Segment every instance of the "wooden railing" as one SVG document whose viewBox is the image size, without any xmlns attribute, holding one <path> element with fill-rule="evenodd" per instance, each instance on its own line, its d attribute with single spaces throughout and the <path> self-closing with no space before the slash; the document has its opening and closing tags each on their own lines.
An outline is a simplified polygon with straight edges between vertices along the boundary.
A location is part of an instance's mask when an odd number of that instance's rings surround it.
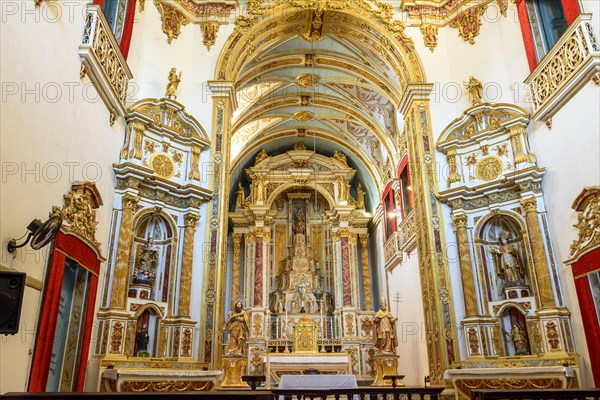
<svg viewBox="0 0 600 400">
<path fill-rule="evenodd" d="M 110 112 L 112 125 L 116 116 L 124 116 L 126 112 L 126 106 L 128 82 L 133 76 L 120 50 L 116 40 L 100 6 L 89 3 L 86 7 L 86 18 L 82 42 L 79 48 L 79 54 L 82 62 L 81 73 L 81 78 L 87 75 L 90 79 Z"/>
<path fill-rule="evenodd" d="M 58 400 L 73 400 L 77 399 L 88 400 L 102 400 L 141 399 L 146 400 L 183 399 L 187 400 L 200 399 L 247 400 L 310 400 L 325 399 L 346 400 L 376 400 L 381 399 L 392 400 L 438 400 L 443 388 L 380 388 L 366 387 L 365 388 L 338 390 L 275 390 L 269 391 L 265 390 L 249 391 L 212 391 L 208 392 L 164 393 L 6 393 L 3 398 L 9 400 L 47 399 Z"/>
<path fill-rule="evenodd" d="M 472 400 L 524 400 L 526 399 L 533 400 L 600 400 L 600 389 L 561 389 L 527 390 L 497 390 L 488 389 L 484 390 L 474 390 L 472 393 Z"/>
<path fill-rule="evenodd" d="M 525 81 L 529 88 L 534 111 L 533 119 L 547 121 L 584 85 L 592 79 L 596 82 L 599 78 L 600 64 L 600 46 L 593 31 L 592 14 L 581 14 L 570 26 Z"/>
</svg>

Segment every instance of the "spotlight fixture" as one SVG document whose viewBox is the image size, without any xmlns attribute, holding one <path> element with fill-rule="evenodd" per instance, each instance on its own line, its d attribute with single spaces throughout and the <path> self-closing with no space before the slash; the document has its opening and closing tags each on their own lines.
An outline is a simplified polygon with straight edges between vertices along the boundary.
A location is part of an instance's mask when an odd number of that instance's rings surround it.
<svg viewBox="0 0 600 400">
<path fill-rule="evenodd" d="M 31 246 L 34 250 L 38 250 L 48 244 L 54 237 L 62 225 L 62 217 L 55 215 L 43 223 L 39 219 L 35 219 L 28 225 L 27 229 L 29 233 L 26 240 L 22 244 L 17 244 L 16 239 L 12 239 L 8 242 L 7 247 L 8 252 L 12 254 L 18 248 L 24 247 L 31 240 Z"/>
</svg>

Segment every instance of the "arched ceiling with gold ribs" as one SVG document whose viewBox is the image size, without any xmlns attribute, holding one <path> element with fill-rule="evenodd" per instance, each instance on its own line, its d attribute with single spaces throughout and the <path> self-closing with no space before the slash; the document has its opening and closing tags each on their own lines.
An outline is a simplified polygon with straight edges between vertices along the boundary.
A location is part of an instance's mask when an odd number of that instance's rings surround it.
<svg viewBox="0 0 600 400">
<path fill-rule="evenodd" d="M 263 149 L 274 154 L 301 140 L 318 153 L 328 155 L 337 150 L 346 154 L 374 203 L 398 164 L 400 155 L 397 150 L 402 130 L 402 118 L 396 111 L 406 84 L 423 82 L 422 69 L 414 51 L 412 40 L 404 35 L 402 23 L 393 20 L 391 6 L 382 3 L 360 0 L 292 0 L 294 1 L 250 2 L 247 16 L 238 18 L 236 29 L 222 52 L 217 70 L 217 79 L 232 81 L 236 91 L 237 105 L 231 126 L 231 163 L 233 171 L 251 164 L 257 152 Z"/>
</svg>

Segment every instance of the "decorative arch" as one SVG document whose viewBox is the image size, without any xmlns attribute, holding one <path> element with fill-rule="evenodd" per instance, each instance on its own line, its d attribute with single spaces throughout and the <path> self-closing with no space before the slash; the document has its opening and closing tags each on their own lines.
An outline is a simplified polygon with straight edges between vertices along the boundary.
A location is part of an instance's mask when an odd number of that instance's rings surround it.
<svg viewBox="0 0 600 400">
<path fill-rule="evenodd" d="M 363 39 L 368 48 L 380 53 L 398 75 L 404 77 L 406 83 L 422 83 L 425 78 L 424 69 L 415 51 L 413 42 L 404 32 L 404 24 L 392 18 L 392 6 L 381 2 L 370 2 L 363 0 L 330 0 L 318 3 L 306 0 L 276 0 L 270 5 L 264 5 L 260 2 L 250 2 L 247 16 L 238 17 L 236 29 L 226 43 L 217 63 L 215 80 L 235 81 L 239 74 L 242 66 L 250 55 L 258 53 L 261 47 L 269 47 L 278 34 L 289 33 L 290 28 L 301 27 L 297 22 L 300 18 L 292 18 L 300 11 L 313 12 L 317 10 L 340 14 L 340 21 L 345 22 L 345 28 L 333 33 L 351 35 L 353 29 L 367 33 Z M 277 15 L 279 20 L 285 22 L 281 27 L 271 21 L 269 15 Z M 328 32 L 320 32 L 318 38 L 313 30 L 311 40 L 316 40 Z M 246 48 L 250 48 L 249 53 Z"/>
<path fill-rule="evenodd" d="M 304 187 L 311 190 L 315 190 L 319 192 L 327 201 L 332 209 L 335 207 L 335 200 L 332 194 L 325 188 L 320 183 L 315 183 L 314 186 L 307 186 L 307 184 L 300 183 L 296 182 L 292 182 L 277 187 L 270 195 L 266 202 L 267 208 L 271 208 L 276 198 L 282 193 L 291 189 Z"/>
<path fill-rule="evenodd" d="M 165 314 L 163 310 L 155 304 L 151 303 L 146 303 L 138 309 L 135 313 L 131 318 L 136 321 L 146 310 L 151 309 L 155 312 L 157 316 L 161 319 L 165 318 Z"/>
</svg>

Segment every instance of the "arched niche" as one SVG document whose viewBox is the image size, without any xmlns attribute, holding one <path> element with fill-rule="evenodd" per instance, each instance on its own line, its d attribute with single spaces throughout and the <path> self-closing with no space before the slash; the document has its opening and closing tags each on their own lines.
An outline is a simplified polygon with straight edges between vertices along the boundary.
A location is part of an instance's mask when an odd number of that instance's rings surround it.
<svg viewBox="0 0 600 400">
<path fill-rule="evenodd" d="M 526 297 L 530 296 L 530 289 L 531 277 L 529 272 L 525 230 L 523 222 L 517 214 L 501 211 L 484 217 L 476 227 L 476 236 L 479 246 L 479 255 L 482 267 L 482 275 L 481 290 L 488 301 L 494 301 Z"/>
<path fill-rule="evenodd" d="M 504 347 L 507 355 L 512 356 L 531 355 L 531 349 L 528 331 L 527 328 L 526 311 L 524 310 L 516 304 L 510 304 L 503 308 L 499 316 L 500 327 L 502 328 Z"/>
<path fill-rule="evenodd" d="M 128 296 L 145 300 L 152 300 L 160 302 L 167 302 L 172 271 L 172 255 L 175 246 L 174 227 L 169 219 L 158 212 L 149 212 L 141 215 L 136 221 L 132 246 L 133 258 L 129 278 L 130 282 Z"/>
</svg>

